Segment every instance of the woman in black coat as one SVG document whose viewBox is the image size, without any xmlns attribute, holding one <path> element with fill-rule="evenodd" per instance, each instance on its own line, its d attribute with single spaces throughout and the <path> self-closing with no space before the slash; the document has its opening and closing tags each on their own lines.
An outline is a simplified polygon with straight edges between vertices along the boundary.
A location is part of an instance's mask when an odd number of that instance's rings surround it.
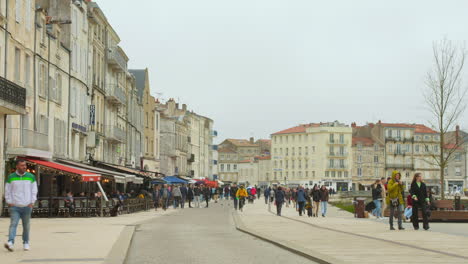
<svg viewBox="0 0 468 264">
<path fill-rule="evenodd" d="M 282 191 L 282 187 L 278 187 L 277 191 L 275 193 L 275 201 L 277 209 L 277 215 L 280 216 L 281 216 L 281 209 L 283 204 L 285 200 L 285 194 L 283 190 Z"/>
<path fill-rule="evenodd" d="M 430 201 L 427 192 L 427 188 L 424 182 L 422 182 L 422 177 L 421 173 L 416 173 L 413 178 L 410 191 L 413 203 L 412 210 L 412 215 L 411 219 L 415 230 L 419 230 L 419 216 L 418 212 L 421 208 L 423 219 L 423 227 L 426 231 L 429 229 L 428 216 L 426 212 L 426 207 L 430 205 Z"/>
<path fill-rule="evenodd" d="M 192 184 L 191 184 L 188 189 L 187 192 L 187 197 L 189 204 L 189 208 L 192 208 L 191 203 L 194 197 L 194 188 Z"/>
</svg>

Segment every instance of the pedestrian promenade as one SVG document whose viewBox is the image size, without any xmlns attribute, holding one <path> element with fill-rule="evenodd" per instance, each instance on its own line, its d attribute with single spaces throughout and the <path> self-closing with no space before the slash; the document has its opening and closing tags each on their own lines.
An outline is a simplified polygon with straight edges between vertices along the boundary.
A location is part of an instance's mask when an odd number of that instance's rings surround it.
<svg viewBox="0 0 468 264">
<path fill-rule="evenodd" d="M 169 209 L 165 212 L 159 209 L 156 213 L 154 210 L 115 217 L 95 218 L 35 218 L 31 219 L 31 251 L 25 252 L 22 248 L 22 242 L 21 238 L 22 230 L 21 221 L 18 229 L 14 252 L 8 252 L 3 247 L 3 243 L 6 242 L 8 234 L 9 218 L 0 218 L 0 234 L 1 240 L 0 263 L 10 264 L 17 263 L 42 263 L 46 264 L 57 263 L 63 264 L 76 263 L 96 264 L 103 263 L 121 234 L 126 227 L 169 214 L 177 210 Z"/>
<path fill-rule="evenodd" d="M 239 214 L 244 226 L 261 234 L 265 234 L 276 239 L 284 244 L 298 245 L 305 248 L 310 252 L 328 256 L 344 263 L 408 263 L 411 259 L 411 263 L 468 263 L 468 252 L 466 248 L 468 241 L 467 237 L 422 230 L 416 231 L 408 228 L 403 231 L 389 231 L 388 219 L 379 221 L 375 220 L 354 218 L 352 214 L 329 205 L 327 217 L 309 218 L 305 216 L 299 217 L 294 208 L 283 208 L 282 218 L 268 212 L 268 206 L 261 200 L 252 205 L 248 205 Z M 275 212 L 276 208 L 272 205 L 271 211 Z"/>
</svg>

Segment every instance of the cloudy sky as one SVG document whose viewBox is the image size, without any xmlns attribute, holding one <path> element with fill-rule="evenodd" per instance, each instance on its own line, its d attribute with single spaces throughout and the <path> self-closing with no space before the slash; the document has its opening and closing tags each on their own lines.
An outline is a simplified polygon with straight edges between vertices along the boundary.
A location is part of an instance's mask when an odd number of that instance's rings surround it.
<svg viewBox="0 0 468 264">
<path fill-rule="evenodd" d="M 329 1 L 301 0 L 96 0 L 122 39 L 121 45 L 129 55 L 131 68 L 149 68 L 153 95 L 167 99 L 172 97 L 187 105 L 196 112 L 214 119 L 220 138 L 268 137 L 271 133 L 302 123 L 339 120 L 346 123 L 382 120 L 388 122 L 425 122 L 430 118 L 422 96 L 426 72 L 432 67 L 432 41 L 445 38 L 464 43 L 468 38 L 468 0 L 426 0 L 353 0 Z M 463 128 L 468 128 L 468 111 L 460 122 Z"/>
</svg>

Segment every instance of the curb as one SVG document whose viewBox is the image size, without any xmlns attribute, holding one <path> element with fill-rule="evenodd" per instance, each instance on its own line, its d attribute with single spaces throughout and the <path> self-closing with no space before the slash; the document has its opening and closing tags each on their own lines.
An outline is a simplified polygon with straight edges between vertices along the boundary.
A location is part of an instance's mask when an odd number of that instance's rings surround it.
<svg viewBox="0 0 468 264">
<path fill-rule="evenodd" d="M 318 263 L 323 264 L 340 264 L 345 262 L 336 259 L 327 255 L 322 254 L 313 250 L 305 248 L 297 244 L 279 239 L 274 238 L 268 235 L 263 234 L 246 227 L 240 218 L 237 212 L 232 212 L 234 222 L 237 230 L 267 242 L 298 255 Z"/>
<path fill-rule="evenodd" d="M 128 251 L 129 251 L 134 234 L 137 228 L 142 224 L 153 220 L 153 218 L 147 219 L 135 222 L 133 224 L 129 224 L 124 227 L 116 241 L 113 245 L 110 251 L 105 259 L 104 264 L 125 264 L 126 262 Z M 157 217 L 170 214 L 171 213 L 164 213 L 155 217 Z"/>
<path fill-rule="evenodd" d="M 104 264 L 121 264 L 125 263 L 128 251 L 130 247 L 133 237 L 133 235 L 136 229 L 137 225 L 126 225 L 117 240 L 113 245 L 111 250 L 105 259 Z"/>
</svg>

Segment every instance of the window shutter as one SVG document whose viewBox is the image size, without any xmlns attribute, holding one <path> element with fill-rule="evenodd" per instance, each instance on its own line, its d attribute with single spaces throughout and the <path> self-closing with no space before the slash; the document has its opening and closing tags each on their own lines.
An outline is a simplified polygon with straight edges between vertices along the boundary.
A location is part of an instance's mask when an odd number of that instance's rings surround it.
<svg viewBox="0 0 468 264">
<path fill-rule="evenodd" d="M 21 4 L 22 0 L 16 0 L 15 7 L 16 15 L 15 13 L 16 18 L 16 22 L 20 23 L 21 21 L 21 9 L 22 11 Z"/>
</svg>

